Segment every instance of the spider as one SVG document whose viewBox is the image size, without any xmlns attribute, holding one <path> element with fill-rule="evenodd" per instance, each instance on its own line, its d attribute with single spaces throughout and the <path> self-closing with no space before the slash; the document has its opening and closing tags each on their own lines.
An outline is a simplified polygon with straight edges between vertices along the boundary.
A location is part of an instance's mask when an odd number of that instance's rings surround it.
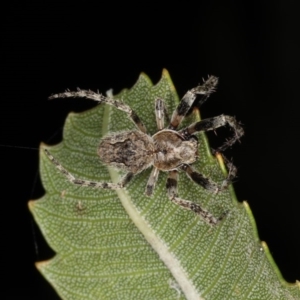
<svg viewBox="0 0 300 300">
<path fill-rule="evenodd" d="M 216 193 L 226 188 L 232 181 L 236 174 L 236 169 L 233 164 L 223 158 L 229 170 L 227 176 L 220 185 L 196 171 L 191 165 L 198 159 L 198 141 L 194 133 L 214 130 L 227 124 L 233 129 L 234 135 L 213 153 L 221 152 L 235 143 L 245 132 L 233 116 L 221 115 L 196 122 L 178 131 L 176 130 L 192 107 L 198 94 L 203 96 L 199 103 L 203 103 L 215 89 L 218 81 L 218 77 L 210 76 L 206 81 L 186 93 L 175 110 L 167 127 L 164 124 L 167 113 L 164 101 L 159 98 L 155 100 L 155 110 L 156 122 L 158 131 L 152 136 L 147 134 L 146 128 L 136 113 L 126 104 L 118 100 L 87 90 L 68 91 L 50 96 L 49 99 L 75 97 L 81 97 L 110 105 L 126 113 L 136 126 L 138 130 L 127 131 L 106 136 L 101 140 L 98 150 L 98 154 L 103 162 L 108 165 L 127 172 L 119 183 L 97 182 L 79 179 L 69 173 L 45 148 L 45 153 L 60 172 L 71 182 L 76 185 L 104 189 L 120 189 L 125 187 L 135 175 L 152 166 L 152 170 L 144 191 L 147 196 L 152 196 L 160 171 L 168 172 L 166 186 L 168 198 L 174 203 L 185 209 L 189 210 L 200 216 L 209 224 L 216 225 L 224 218 L 227 212 L 222 213 L 219 217 L 216 217 L 196 203 L 179 197 L 177 192 L 178 170 L 185 172 L 189 178 L 197 184 L 210 191 Z"/>
</svg>

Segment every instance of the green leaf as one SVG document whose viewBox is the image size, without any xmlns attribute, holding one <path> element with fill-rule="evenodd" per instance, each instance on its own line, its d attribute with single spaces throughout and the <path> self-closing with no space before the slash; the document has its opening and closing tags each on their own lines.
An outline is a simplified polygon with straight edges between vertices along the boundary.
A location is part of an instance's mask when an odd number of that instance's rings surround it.
<svg viewBox="0 0 300 300">
<path fill-rule="evenodd" d="M 300 299 L 300 283 L 289 284 L 284 281 L 265 244 L 259 240 L 254 219 L 247 203 L 238 203 L 232 187 L 216 195 L 211 193 L 196 185 L 182 173 L 179 179 L 179 196 L 200 204 L 216 216 L 229 209 L 229 215 L 218 226 L 210 226 L 192 212 L 184 210 L 168 200 L 165 189 L 166 173 L 161 173 L 153 197 L 145 197 L 144 192 L 150 169 L 137 175 L 126 189 L 113 191 L 74 186 L 61 174 L 44 154 L 42 144 L 41 149 L 41 174 L 46 193 L 42 199 L 30 202 L 30 209 L 48 243 L 57 254 L 50 260 L 37 263 L 37 267 L 63 299 L 230 299 Z M 117 182 L 122 174 L 103 165 L 97 155 L 97 149 L 100 139 L 108 133 L 135 129 L 134 124 L 127 118 L 125 113 L 107 105 L 98 105 L 94 109 L 78 114 L 70 113 L 65 124 L 63 142 L 53 147 L 47 147 L 50 151 L 64 167 L 78 178 L 104 182 Z M 164 70 L 160 82 L 154 86 L 147 76 L 142 74 L 133 88 L 121 92 L 116 98 L 121 99 L 135 110 L 143 121 L 151 135 L 156 132 L 154 108 L 154 100 L 158 97 L 164 98 L 170 115 L 178 103 L 178 98 L 168 73 Z M 199 149 L 200 159 L 194 166 L 202 173 L 221 183 L 226 173 L 221 157 L 216 158 L 211 155 L 205 134 L 199 134 L 200 145 Z"/>
</svg>

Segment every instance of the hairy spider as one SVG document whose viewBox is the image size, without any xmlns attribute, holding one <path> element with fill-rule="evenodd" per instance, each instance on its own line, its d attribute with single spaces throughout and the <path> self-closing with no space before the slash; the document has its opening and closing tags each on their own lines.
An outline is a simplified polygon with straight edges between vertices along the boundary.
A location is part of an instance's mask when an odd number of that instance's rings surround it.
<svg viewBox="0 0 300 300">
<path fill-rule="evenodd" d="M 118 169 L 126 169 L 127 173 L 119 183 L 95 182 L 76 178 L 70 173 L 45 149 L 45 153 L 60 172 L 65 175 L 68 180 L 74 184 L 87 187 L 109 189 L 120 189 L 130 182 L 133 176 L 152 166 L 152 171 L 147 183 L 145 192 L 148 197 L 152 195 L 160 171 L 168 172 L 166 187 L 169 199 L 176 204 L 201 216 L 207 223 L 215 225 L 224 218 L 226 212 L 217 218 L 197 204 L 178 197 L 177 188 L 178 170 L 184 171 L 195 183 L 212 192 L 217 193 L 229 185 L 236 174 L 236 169 L 230 161 L 224 160 L 229 170 L 227 178 L 219 185 L 210 179 L 195 171 L 191 165 L 198 157 L 198 141 L 194 133 L 212 130 L 227 124 L 234 130 L 234 135 L 215 151 L 220 152 L 232 145 L 243 135 L 244 131 L 234 117 L 226 115 L 205 119 L 194 123 L 176 132 L 176 130 L 192 106 L 198 94 L 204 96 L 200 103 L 204 102 L 215 89 L 218 81 L 217 77 L 211 76 L 202 84 L 192 89 L 186 93 L 173 113 L 169 125 L 165 128 L 164 123 L 166 111 L 166 107 L 162 99 L 155 99 L 155 108 L 156 122 L 158 131 L 152 136 L 148 135 L 144 125 L 138 116 L 129 106 L 122 102 L 88 90 L 67 91 L 63 93 L 53 95 L 48 99 L 74 97 L 82 97 L 110 105 L 126 113 L 136 126 L 138 130 L 129 131 L 106 136 L 101 140 L 98 150 L 98 154 L 103 162 Z"/>
</svg>

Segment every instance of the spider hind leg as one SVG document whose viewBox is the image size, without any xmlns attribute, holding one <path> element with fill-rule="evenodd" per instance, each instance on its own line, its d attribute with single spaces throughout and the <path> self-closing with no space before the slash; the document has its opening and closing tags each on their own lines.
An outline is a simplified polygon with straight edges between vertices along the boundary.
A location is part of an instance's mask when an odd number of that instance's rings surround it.
<svg viewBox="0 0 300 300">
<path fill-rule="evenodd" d="M 97 182 L 86 180 L 76 178 L 76 177 L 66 170 L 52 154 L 46 149 L 43 149 L 50 160 L 61 173 L 72 183 L 76 185 L 87 187 L 97 188 L 104 189 L 110 189 L 115 190 L 124 188 L 131 180 L 132 179 L 134 175 L 132 172 L 128 172 L 121 180 L 120 182 L 116 183 L 101 182 Z"/>
<path fill-rule="evenodd" d="M 178 197 L 177 182 L 178 177 L 178 173 L 175 169 L 174 171 L 170 171 L 167 180 L 166 186 L 169 199 L 174 203 L 180 206 L 184 209 L 192 211 L 196 214 L 203 218 L 208 224 L 213 225 L 217 225 L 227 214 L 227 212 L 224 212 L 218 217 L 213 216 L 211 213 L 204 209 L 199 205 L 191 201 L 183 199 Z"/>
<path fill-rule="evenodd" d="M 236 176 L 237 168 L 223 156 L 222 156 L 227 167 L 229 171 L 227 176 L 220 185 L 215 182 L 209 178 L 206 177 L 200 173 L 196 171 L 189 165 L 185 164 L 180 167 L 180 169 L 184 171 L 187 175 L 190 178 L 196 183 L 201 186 L 205 189 L 211 191 L 211 192 L 216 194 L 221 191 L 227 188 L 232 181 Z"/>
</svg>

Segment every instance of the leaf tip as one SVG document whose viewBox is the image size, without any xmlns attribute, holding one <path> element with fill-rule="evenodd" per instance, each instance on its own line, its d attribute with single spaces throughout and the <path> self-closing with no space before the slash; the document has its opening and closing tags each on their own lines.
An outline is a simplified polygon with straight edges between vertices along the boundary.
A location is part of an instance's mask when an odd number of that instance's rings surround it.
<svg viewBox="0 0 300 300">
<path fill-rule="evenodd" d="M 50 262 L 50 260 L 46 260 L 44 261 L 37 262 L 36 261 L 35 266 L 40 272 L 44 270 L 49 264 Z"/>
<path fill-rule="evenodd" d="M 247 201 L 244 201 L 242 202 L 245 209 L 252 225 L 253 230 L 255 239 L 258 243 L 259 242 L 259 238 L 256 222 L 250 207 Z"/>
<path fill-rule="evenodd" d="M 166 68 L 163 68 L 162 73 L 162 79 L 165 78 L 169 84 L 170 88 L 172 92 L 176 93 L 177 96 L 175 85 L 174 87 L 174 85 L 169 72 Z M 179 101 L 179 99 L 176 100 Z"/>
<path fill-rule="evenodd" d="M 34 210 L 35 201 L 34 200 L 30 200 L 28 203 L 28 207 L 31 212 Z"/>
<path fill-rule="evenodd" d="M 152 80 L 150 78 L 145 72 L 141 72 L 139 76 L 138 80 L 135 85 L 136 85 L 140 82 L 138 81 L 144 81 L 142 80 L 146 81 L 146 83 L 150 86 L 154 85 L 153 84 Z"/>
<path fill-rule="evenodd" d="M 41 142 L 40 145 L 39 149 L 40 155 L 44 153 L 44 150 L 50 146 L 45 143 Z"/>
<path fill-rule="evenodd" d="M 167 69 L 165 68 L 163 68 L 162 72 L 162 76 L 170 78 L 170 75 Z"/>
<path fill-rule="evenodd" d="M 281 273 L 274 259 L 271 254 L 267 244 L 265 241 L 261 241 L 261 245 L 266 255 L 268 260 L 273 267 L 274 270 L 278 277 L 282 282 L 286 284 L 286 282 Z"/>
<path fill-rule="evenodd" d="M 223 173 L 226 175 L 227 175 L 227 171 L 225 166 L 223 158 L 221 154 L 222 153 L 217 152 L 216 155 L 217 160 Z"/>
<path fill-rule="evenodd" d="M 290 286 L 297 286 L 300 290 L 300 281 L 296 280 L 295 283 L 290 283 L 286 281 L 282 275 L 282 274 L 275 261 L 270 251 L 266 242 L 265 241 L 261 241 L 261 244 L 264 251 L 266 255 L 268 260 L 272 266 L 279 279 L 282 283 L 283 285 Z"/>
</svg>

